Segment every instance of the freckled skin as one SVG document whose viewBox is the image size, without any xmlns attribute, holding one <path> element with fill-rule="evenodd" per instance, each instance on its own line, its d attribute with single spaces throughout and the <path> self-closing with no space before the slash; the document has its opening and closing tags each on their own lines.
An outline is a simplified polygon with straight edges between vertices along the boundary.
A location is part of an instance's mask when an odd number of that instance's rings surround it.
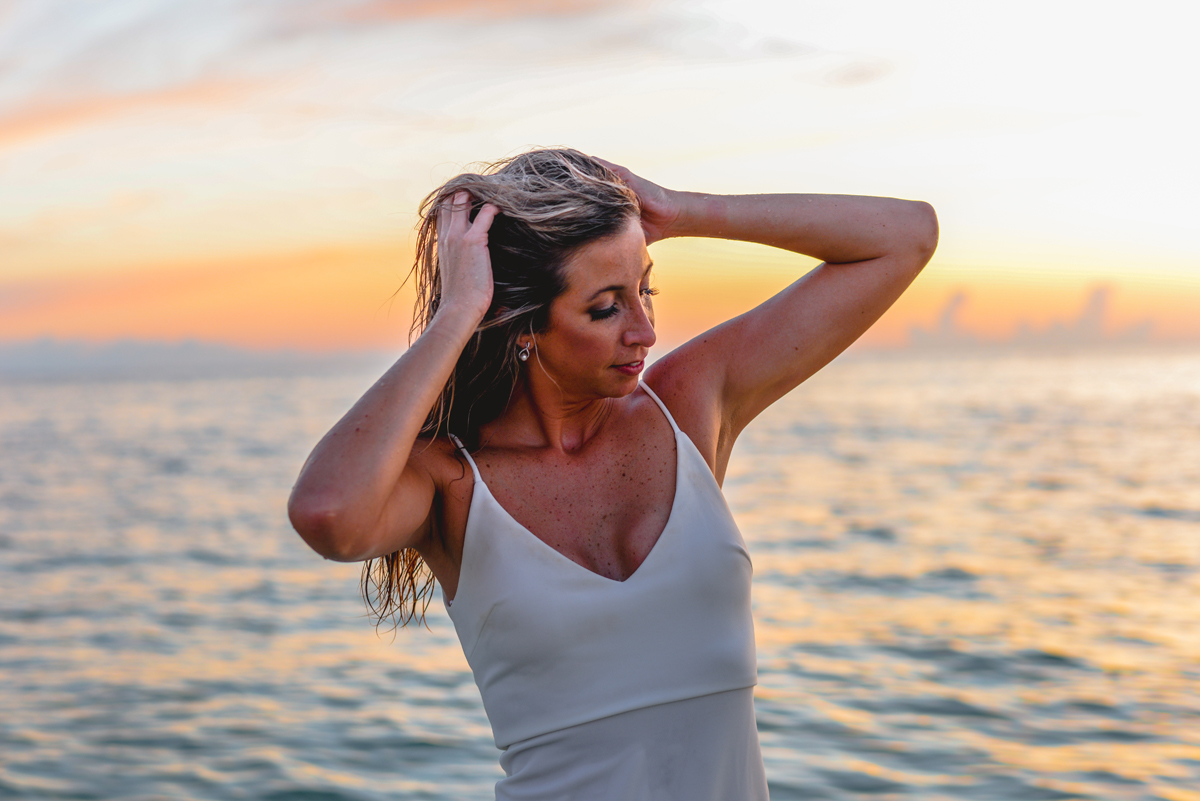
<svg viewBox="0 0 1200 801">
<path fill-rule="evenodd" d="M 650 397 L 637 389 L 638 379 L 613 367 L 643 359 L 654 340 L 647 265 L 651 264 L 640 226 L 634 220 L 620 235 L 588 246 L 567 266 L 568 290 L 552 304 L 548 329 L 534 338 L 534 357 L 529 360 L 510 412 L 480 432 L 485 447 L 475 456 L 482 475 L 497 501 L 514 519 L 564 556 L 607 578 L 622 582 L 635 572 L 653 548 L 668 520 L 675 492 L 676 460 L 674 434 L 666 417 Z M 597 420 L 589 436 L 576 443 L 565 427 L 559 442 L 547 441 L 542 430 L 513 435 L 531 398 L 539 394 L 561 396 L 564 408 Z"/>
<path fill-rule="evenodd" d="M 477 462 L 482 475 L 498 502 L 515 520 L 560 553 L 587 568 L 612 580 L 623 581 L 633 574 L 649 554 L 668 520 L 675 492 L 676 455 L 673 431 L 659 408 L 644 393 L 638 392 L 607 430 L 590 441 L 583 452 L 571 455 L 505 448 L 487 448 L 478 455 Z"/>
</svg>

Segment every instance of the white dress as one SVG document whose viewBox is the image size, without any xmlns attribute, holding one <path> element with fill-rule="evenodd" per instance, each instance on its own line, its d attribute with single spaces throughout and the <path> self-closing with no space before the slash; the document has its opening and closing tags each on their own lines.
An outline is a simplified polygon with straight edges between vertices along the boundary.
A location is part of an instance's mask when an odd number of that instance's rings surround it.
<svg viewBox="0 0 1200 801">
<path fill-rule="evenodd" d="M 676 801 L 763 801 L 767 791 L 751 696 L 758 676 L 750 604 L 751 563 L 743 541 L 711 471 L 689 438 L 679 429 L 663 403 L 643 383 L 642 387 L 663 411 L 675 434 L 677 460 L 675 497 L 668 521 L 653 549 L 632 576 L 621 583 L 599 575 L 559 553 L 514 520 L 492 496 L 469 454 L 463 450 L 475 476 L 457 593 L 447 607 L 482 697 L 506 775 L 496 786 L 497 801 Z"/>
</svg>

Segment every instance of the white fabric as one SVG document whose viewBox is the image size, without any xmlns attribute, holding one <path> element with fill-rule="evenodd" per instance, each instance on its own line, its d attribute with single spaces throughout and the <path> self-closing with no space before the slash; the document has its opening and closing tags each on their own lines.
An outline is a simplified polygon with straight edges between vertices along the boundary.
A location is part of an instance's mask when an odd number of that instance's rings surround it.
<svg viewBox="0 0 1200 801">
<path fill-rule="evenodd" d="M 483 700 L 508 777 L 497 785 L 497 798 L 766 799 L 750 689 L 758 679 L 750 604 L 751 564 L 745 545 L 711 471 L 689 438 L 678 428 L 662 401 L 642 384 L 673 427 L 676 445 L 676 491 L 666 527 L 642 565 L 624 583 L 608 579 L 565 557 L 519 524 L 494 499 L 465 449 L 474 479 L 457 594 L 447 607 Z M 698 787 L 712 787 L 717 795 L 695 794 Z"/>
<path fill-rule="evenodd" d="M 738 801 L 766 801 L 768 795 L 753 706 L 753 688 L 744 688 L 638 709 L 532 738 L 509 747 L 500 758 L 507 777 L 496 785 L 496 801 Z"/>
</svg>

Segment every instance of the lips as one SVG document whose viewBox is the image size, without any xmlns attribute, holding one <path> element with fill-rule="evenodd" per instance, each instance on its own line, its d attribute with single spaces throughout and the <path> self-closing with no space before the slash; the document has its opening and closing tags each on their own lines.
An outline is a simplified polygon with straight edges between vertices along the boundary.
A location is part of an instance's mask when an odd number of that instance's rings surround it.
<svg viewBox="0 0 1200 801">
<path fill-rule="evenodd" d="M 644 367 L 644 359 L 638 361 L 614 366 L 616 370 L 625 374 L 635 376 L 639 374 Z"/>
</svg>

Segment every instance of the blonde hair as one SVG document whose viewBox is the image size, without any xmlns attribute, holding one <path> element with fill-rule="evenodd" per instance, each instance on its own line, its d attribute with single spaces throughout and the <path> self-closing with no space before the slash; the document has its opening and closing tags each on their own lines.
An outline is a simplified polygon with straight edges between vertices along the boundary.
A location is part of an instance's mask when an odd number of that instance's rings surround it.
<svg viewBox="0 0 1200 801">
<path fill-rule="evenodd" d="M 563 268 L 572 255 L 586 244 L 617 234 L 641 212 L 636 195 L 608 166 L 574 149 L 538 149 L 486 165 L 477 173 L 459 174 L 428 195 L 420 205 L 415 261 L 410 276 L 414 278 L 417 296 L 409 342 L 425 330 L 439 309 L 441 286 L 437 247 L 437 214 L 458 192 L 466 190 L 472 198 L 471 219 L 486 202 L 500 209 L 488 232 L 488 245 L 494 284 L 492 305 L 459 358 L 420 432 L 423 438 L 455 433 L 471 451 L 479 448 L 479 427 L 499 417 L 507 406 L 520 374 L 521 363 L 516 357 L 518 337 L 546 330 L 550 303 L 567 288 Z M 365 563 L 362 578 L 363 597 L 378 623 L 390 616 L 401 626 L 424 614 L 434 590 L 434 576 L 411 547 Z"/>
</svg>

